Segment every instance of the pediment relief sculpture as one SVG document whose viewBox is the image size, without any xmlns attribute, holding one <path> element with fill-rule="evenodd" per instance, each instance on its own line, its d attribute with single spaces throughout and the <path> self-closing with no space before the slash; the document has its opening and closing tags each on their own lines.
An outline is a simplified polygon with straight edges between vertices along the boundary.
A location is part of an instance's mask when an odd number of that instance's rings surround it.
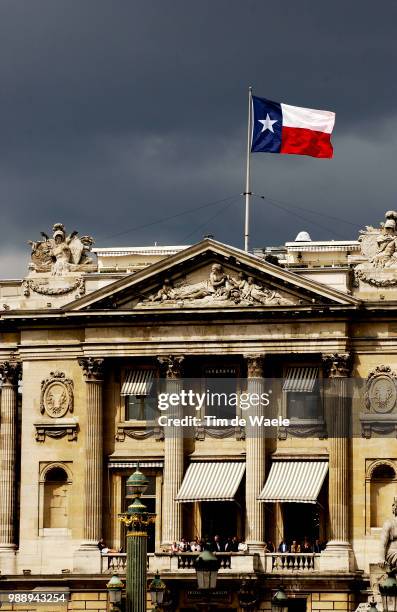
<svg viewBox="0 0 397 612">
<path fill-rule="evenodd" d="M 36 241 L 29 241 L 31 248 L 31 262 L 30 267 L 34 272 L 41 273 L 50 273 L 51 276 L 66 276 L 73 272 L 90 271 L 96 270 L 96 266 L 93 261 L 88 255 L 94 243 L 92 236 L 79 236 L 77 231 L 73 231 L 70 235 L 67 235 L 64 225 L 60 223 L 56 223 L 53 227 L 53 234 L 51 238 L 45 232 L 41 232 L 42 240 Z"/>
<path fill-rule="evenodd" d="M 380 228 L 375 228 L 367 225 L 366 229 L 360 232 L 359 241 L 361 245 L 361 255 L 366 261 L 356 266 L 355 273 L 356 279 L 360 280 L 365 283 L 378 287 L 388 287 L 397 285 L 397 211 L 389 211 L 385 213 L 385 222 L 380 224 Z"/>
<path fill-rule="evenodd" d="M 270 287 L 258 282 L 252 277 L 240 272 L 235 276 L 226 272 L 221 264 L 214 263 L 207 279 L 192 284 L 184 283 L 178 286 L 169 278 L 165 278 L 160 289 L 138 303 L 137 307 L 151 307 L 179 305 L 188 306 L 233 305 L 245 306 L 266 305 L 289 305 L 293 304 L 292 300 Z"/>
</svg>

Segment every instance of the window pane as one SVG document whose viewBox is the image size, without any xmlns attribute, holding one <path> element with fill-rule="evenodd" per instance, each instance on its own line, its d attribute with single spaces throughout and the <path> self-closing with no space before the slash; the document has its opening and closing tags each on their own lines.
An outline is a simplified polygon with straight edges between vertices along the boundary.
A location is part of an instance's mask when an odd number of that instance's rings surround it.
<svg viewBox="0 0 397 612">
<path fill-rule="evenodd" d="M 306 419 L 315 419 L 320 418 L 322 414 L 321 401 L 320 395 L 318 391 L 312 392 L 287 392 L 287 415 L 289 418 Z"/>
<path fill-rule="evenodd" d="M 152 396 L 126 396 L 126 420 L 140 420 L 144 421 L 149 420 L 154 420 L 157 415 L 157 398 Z"/>
<path fill-rule="evenodd" d="M 236 395 L 237 387 L 235 378 L 230 378 L 230 373 L 228 373 L 226 378 L 222 378 L 218 373 L 215 378 L 206 378 L 206 389 L 208 400 L 206 408 L 206 415 L 212 415 L 218 418 L 231 419 L 236 416 Z"/>
</svg>

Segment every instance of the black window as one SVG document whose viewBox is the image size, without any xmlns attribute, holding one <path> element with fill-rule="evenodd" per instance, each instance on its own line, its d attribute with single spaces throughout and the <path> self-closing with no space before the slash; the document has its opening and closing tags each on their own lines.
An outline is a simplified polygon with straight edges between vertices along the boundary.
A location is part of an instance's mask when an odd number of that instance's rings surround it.
<svg viewBox="0 0 397 612">
<path fill-rule="evenodd" d="M 205 369 L 205 390 L 207 394 L 206 410 L 205 414 L 214 416 L 220 419 L 233 419 L 236 415 L 237 389 L 236 369 L 233 367 L 214 367 Z"/>
<path fill-rule="evenodd" d="M 322 401 L 319 382 L 317 380 L 312 391 L 286 391 L 287 399 L 287 418 L 306 419 L 318 419 L 322 417 Z"/>
</svg>

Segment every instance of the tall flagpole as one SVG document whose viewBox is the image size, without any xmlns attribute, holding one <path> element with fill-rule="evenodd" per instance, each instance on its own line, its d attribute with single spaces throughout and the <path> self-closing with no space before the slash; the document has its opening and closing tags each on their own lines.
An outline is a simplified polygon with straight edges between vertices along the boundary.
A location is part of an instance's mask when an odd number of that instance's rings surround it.
<svg viewBox="0 0 397 612">
<path fill-rule="evenodd" d="M 248 96 L 248 119 L 247 142 L 246 167 L 246 176 L 245 193 L 244 191 L 245 199 L 245 220 L 244 243 L 244 248 L 247 252 L 249 248 L 249 224 L 250 202 L 251 193 L 250 186 L 250 155 L 251 149 L 252 127 L 252 87 L 249 87 Z"/>
</svg>

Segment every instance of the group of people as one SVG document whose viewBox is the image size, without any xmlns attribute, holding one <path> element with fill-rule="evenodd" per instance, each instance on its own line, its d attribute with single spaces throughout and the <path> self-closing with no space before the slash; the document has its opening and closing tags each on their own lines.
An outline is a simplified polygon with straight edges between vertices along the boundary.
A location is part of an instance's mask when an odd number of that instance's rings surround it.
<svg viewBox="0 0 397 612">
<path fill-rule="evenodd" d="M 237 536 L 221 538 L 218 534 L 211 538 L 196 538 L 190 542 L 186 538 L 182 538 L 179 542 L 173 542 L 170 550 L 172 554 L 191 552 L 201 552 L 208 549 L 212 552 L 247 552 L 247 544 L 239 539 Z M 293 539 L 290 543 L 283 539 L 277 548 L 277 552 L 274 545 L 270 540 L 265 543 L 265 552 L 270 553 L 278 552 L 281 553 L 320 553 L 325 547 L 318 538 L 311 542 L 306 535 L 300 543 L 297 539 Z M 98 543 L 98 547 L 102 554 L 106 554 L 110 552 L 122 552 L 122 548 L 118 549 L 110 549 L 104 542 L 102 538 Z"/>
<path fill-rule="evenodd" d="M 280 543 L 278 547 L 277 551 L 281 553 L 321 553 L 322 550 L 324 550 L 324 545 L 317 538 L 313 543 L 306 535 L 301 543 L 297 539 L 293 539 L 290 543 L 283 539 Z M 275 546 L 270 542 L 267 543 L 268 552 L 275 552 Z"/>
<path fill-rule="evenodd" d="M 171 553 L 175 554 L 187 552 L 201 552 L 204 550 L 209 550 L 212 552 L 245 552 L 247 549 L 247 545 L 236 536 L 226 538 L 222 538 L 218 535 L 216 535 L 212 538 L 196 538 L 190 542 L 183 537 L 180 542 L 173 542 L 171 549 Z"/>
</svg>

